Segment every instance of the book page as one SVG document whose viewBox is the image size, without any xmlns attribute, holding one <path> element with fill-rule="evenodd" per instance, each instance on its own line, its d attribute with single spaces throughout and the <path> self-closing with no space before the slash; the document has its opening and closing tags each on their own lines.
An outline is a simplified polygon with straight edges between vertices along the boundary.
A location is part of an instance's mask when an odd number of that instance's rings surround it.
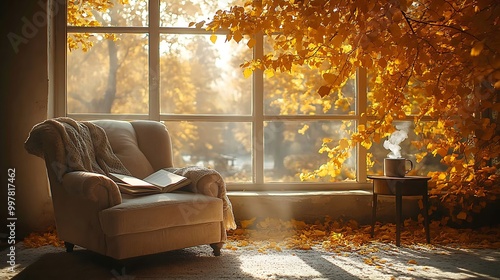
<svg viewBox="0 0 500 280">
<path fill-rule="evenodd" d="M 171 185 L 176 184 L 183 181 L 188 179 L 184 177 L 167 171 L 162 169 L 161 169 L 156 172 L 150 175 L 143 180 L 155 185 L 162 187 L 165 187 Z"/>
<path fill-rule="evenodd" d="M 129 185 L 134 186 L 150 187 L 154 187 L 154 185 L 150 183 L 135 177 L 127 175 L 115 173 L 110 173 L 110 175 L 111 175 L 120 181 Z"/>
</svg>

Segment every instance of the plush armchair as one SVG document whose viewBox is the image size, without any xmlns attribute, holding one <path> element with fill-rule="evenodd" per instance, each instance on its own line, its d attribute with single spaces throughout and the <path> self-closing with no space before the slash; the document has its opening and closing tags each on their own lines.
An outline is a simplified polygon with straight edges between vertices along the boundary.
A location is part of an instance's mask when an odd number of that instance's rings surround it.
<svg viewBox="0 0 500 280">
<path fill-rule="evenodd" d="M 53 203 L 56 225 L 59 237 L 65 241 L 67 251 L 72 251 L 74 244 L 118 260 L 205 244 L 211 245 L 215 255 L 219 255 L 221 247 L 226 238 L 226 230 L 235 227 L 231 206 L 225 192 L 225 185 L 219 174 L 215 172 L 203 174 L 194 179 L 190 185 L 176 192 L 156 194 L 144 196 L 131 196 L 120 193 L 116 184 L 106 175 L 113 171 L 128 170 L 134 177 L 143 178 L 161 168 L 172 168 L 172 148 L 169 133 L 163 123 L 152 121 L 131 121 L 101 120 L 89 122 L 77 122 L 68 118 L 58 118 L 45 121 L 34 126 L 25 144 L 26 151 L 45 159 Z"/>
</svg>

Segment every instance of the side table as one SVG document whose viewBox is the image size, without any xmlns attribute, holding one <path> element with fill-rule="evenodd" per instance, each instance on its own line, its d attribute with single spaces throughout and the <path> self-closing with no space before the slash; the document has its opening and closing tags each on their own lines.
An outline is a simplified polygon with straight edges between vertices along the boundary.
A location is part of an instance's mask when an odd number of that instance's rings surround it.
<svg viewBox="0 0 500 280">
<path fill-rule="evenodd" d="M 377 196 L 382 195 L 395 196 L 396 200 L 396 246 L 400 246 L 400 242 L 402 211 L 402 196 L 422 196 L 423 204 L 424 228 L 425 226 L 426 239 L 427 243 L 430 243 L 429 221 L 428 212 L 428 181 L 431 177 L 417 176 L 393 177 L 369 175 L 367 177 L 373 181 L 372 219 L 371 231 L 371 235 L 373 238 L 376 217 L 377 205 Z"/>
</svg>

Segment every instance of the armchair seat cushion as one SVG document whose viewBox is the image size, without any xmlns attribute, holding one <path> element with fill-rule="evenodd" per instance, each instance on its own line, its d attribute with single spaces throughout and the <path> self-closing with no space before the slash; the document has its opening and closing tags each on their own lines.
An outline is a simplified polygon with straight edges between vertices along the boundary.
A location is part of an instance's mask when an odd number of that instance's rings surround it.
<svg viewBox="0 0 500 280">
<path fill-rule="evenodd" d="M 175 192 L 127 198 L 125 195 L 121 204 L 115 206 L 104 210 L 99 213 L 100 222 L 104 233 L 108 236 L 114 236 L 144 232 L 148 232 L 173 227 L 218 222 L 223 221 L 222 206 L 222 200 L 218 198 L 198 194 L 179 192 Z"/>
</svg>

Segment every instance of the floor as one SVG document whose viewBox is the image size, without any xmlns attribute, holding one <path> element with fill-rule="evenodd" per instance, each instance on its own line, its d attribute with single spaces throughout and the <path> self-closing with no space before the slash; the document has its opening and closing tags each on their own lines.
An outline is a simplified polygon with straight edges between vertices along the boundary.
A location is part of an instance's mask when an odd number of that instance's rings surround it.
<svg viewBox="0 0 500 280">
<path fill-rule="evenodd" d="M 469 249 L 450 246 L 437 246 L 424 244 L 404 245 L 398 248 L 392 243 L 374 242 L 348 250 L 326 250 L 318 246 L 314 246 L 306 250 L 292 249 L 278 249 L 271 246 L 263 247 L 256 244 L 240 247 L 233 240 L 222 251 L 220 258 L 212 256 L 209 246 L 199 246 L 130 260 L 126 262 L 127 270 L 120 273 L 100 256 L 81 248 L 72 253 L 66 253 L 63 248 L 48 245 L 37 248 L 24 248 L 22 242 L 16 246 L 16 264 L 12 267 L 6 262 L 0 263 L 0 279 L 115 279 L 119 280 L 160 279 L 500 279 L 500 251 L 496 249 Z M 5 256 L 9 253 L 9 249 L 1 251 L 1 255 Z"/>
</svg>

